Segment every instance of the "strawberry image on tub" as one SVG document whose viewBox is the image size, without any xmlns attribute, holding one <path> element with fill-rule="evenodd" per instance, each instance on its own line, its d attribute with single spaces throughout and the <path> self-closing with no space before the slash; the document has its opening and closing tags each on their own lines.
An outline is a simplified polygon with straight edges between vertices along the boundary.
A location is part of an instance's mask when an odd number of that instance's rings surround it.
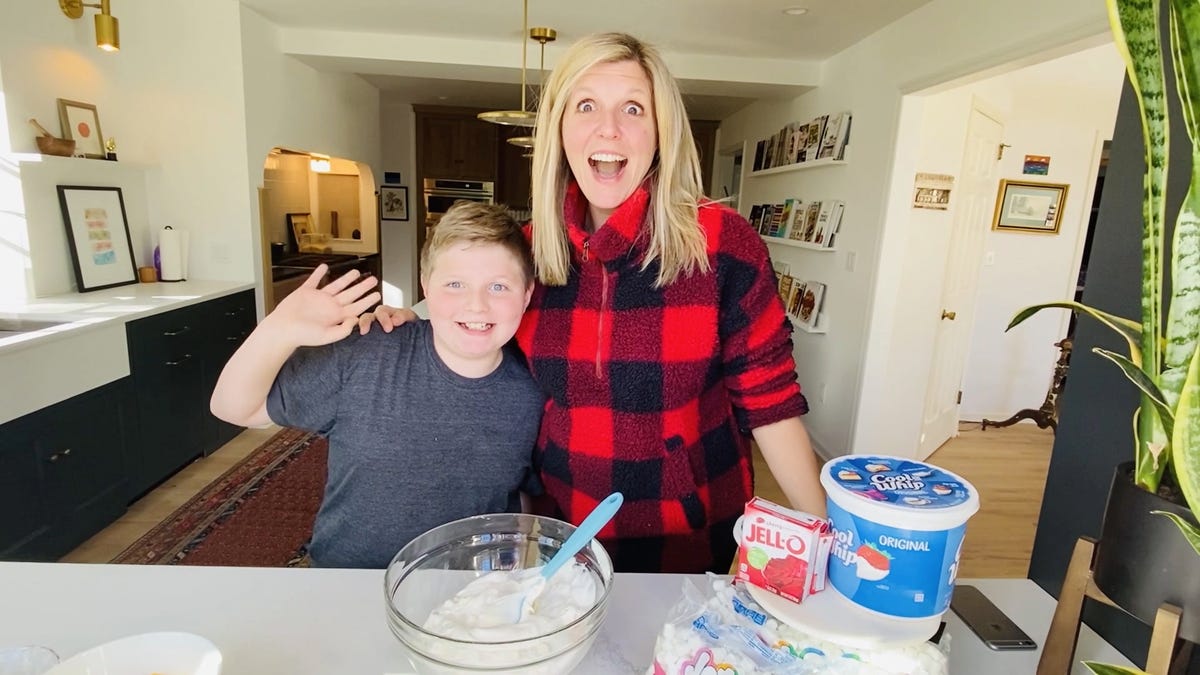
<svg viewBox="0 0 1200 675">
<path fill-rule="evenodd" d="M 820 479 L 827 493 L 827 506 L 834 537 L 828 568 L 828 580 L 837 592 L 864 609 L 901 620 L 927 620 L 941 615 L 948 608 L 957 572 L 966 522 L 979 508 L 978 494 L 968 482 L 953 473 L 922 462 L 889 456 L 848 455 L 831 460 L 823 468 Z"/>
</svg>

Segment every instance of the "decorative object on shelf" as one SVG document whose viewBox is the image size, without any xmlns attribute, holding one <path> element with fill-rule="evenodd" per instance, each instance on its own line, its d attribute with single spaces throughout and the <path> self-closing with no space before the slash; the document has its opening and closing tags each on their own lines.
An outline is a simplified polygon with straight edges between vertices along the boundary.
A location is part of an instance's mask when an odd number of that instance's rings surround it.
<svg viewBox="0 0 1200 675">
<path fill-rule="evenodd" d="M 816 200 L 808 202 L 798 199 L 788 199 L 779 204 L 760 204 L 752 206 L 747 220 L 767 242 L 817 250 L 834 250 L 834 240 L 839 231 L 845 204 L 840 200 Z"/>
<path fill-rule="evenodd" d="M 843 160 L 851 123 L 851 113 L 845 112 L 832 115 L 821 115 L 808 122 L 794 122 L 786 125 L 773 135 L 756 143 L 752 170 L 753 174 L 816 162 L 831 163 Z"/>
<path fill-rule="evenodd" d="M 553 28 L 543 27 L 534 27 L 529 30 L 530 39 L 538 42 L 540 46 L 539 80 L 537 92 L 533 98 L 535 102 L 539 100 L 544 83 L 544 52 L 546 43 L 556 39 L 557 33 Z M 534 143 L 534 137 L 530 135 L 510 137 L 506 142 L 517 147 L 532 148 Z"/>
<path fill-rule="evenodd" d="M 287 227 L 287 231 L 291 234 L 293 247 L 292 248 L 294 252 L 301 252 L 302 243 L 307 240 L 308 236 L 313 232 L 310 213 L 286 213 Z"/>
<path fill-rule="evenodd" d="M 380 189 L 381 220 L 405 221 L 409 220 L 408 209 L 408 190 L 407 186 L 382 185 Z"/>
<path fill-rule="evenodd" d="M 100 49 L 111 52 L 119 51 L 120 47 L 119 32 L 119 20 L 111 15 L 109 0 L 102 0 L 98 3 L 86 3 L 81 0 L 58 0 L 60 8 L 65 15 L 72 19 L 82 18 L 84 6 L 100 9 L 94 18 L 96 45 Z"/>
<path fill-rule="evenodd" d="M 1200 294 L 1200 267 L 1193 262 L 1200 256 L 1200 216 L 1195 201 L 1200 191 L 1200 163 L 1192 163 L 1187 194 L 1181 202 L 1168 195 L 1171 146 L 1169 96 L 1178 95 L 1190 147 L 1175 147 L 1175 157 L 1193 155 L 1200 147 L 1200 93 L 1194 85 L 1200 78 L 1200 4 L 1170 0 L 1169 31 L 1159 12 L 1159 0 L 1107 0 L 1114 41 L 1123 58 L 1141 118 L 1145 158 L 1141 231 L 1140 321 L 1124 318 L 1072 301 L 1047 302 L 1020 310 L 1010 323 L 1010 329 L 1044 308 L 1065 308 L 1091 317 L 1116 331 L 1125 340 L 1128 355 L 1097 347 L 1093 351 L 1117 365 L 1140 392 L 1139 406 L 1133 413 L 1133 462 L 1116 466 L 1105 510 L 1103 532 L 1091 566 L 1097 587 L 1123 609 L 1159 631 L 1157 613 L 1162 608 L 1183 610 L 1166 637 L 1172 645 L 1177 637 L 1200 642 L 1200 449 Z M 1138 545 L 1151 530 L 1166 533 L 1189 554 L 1182 559 L 1167 556 L 1154 545 Z M 1168 234 L 1168 204 L 1179 205 L 1173 233 Z M 1166 81 L 1163 60 L 1171 57 L 1176 81 Z M 1166 673 L 1170 655 L 1154 667 L 1155 673 Z M 1061 595 L 1055 619 L 1070 609 Z M 1051 673 L 1046 650 L 1038 672 Z M 1076 632 L 1070 631 L 1066 640 L 1073 646 Z M 1168 236 L 1172 236 L 1168 260 Z"/>
<path fill-rule="evenodd" d="M 1001 179 L 998 191 L 992 227 L 993 231 L 1009 230 L 1049 234 L 1057 234 L 1061 224 L 1062 212 L 1069 185 L 1065 184 L 1046 183 Z"/>
<path fill-rule="evenodd" d="M 35 139 L 37 145 L 40 152 L 47 155 L 61 156 L 70 157 L 74 155 L 76 144 L 74 140 L 58 138 L 55 137 L 39 123 L 33 117 L 28 122 L 37 129 L 39 134 Z"/>
<path fill-rule="evenodd" d="M 1056 432 L 1058 416 L 1058 398 L 1065 386 L 1066 379 L 1073 342 L 1070 338 L 1065 338 L 1054 344 L 1061 351 L 1055 366 L 1051 384 L 1042 405 L 1037 409 L 1022 409 L 1003 421 L 981 420 L 981 430 L 985 430 L 989 427 L 997 428 L 1006 427 L 1025 419 L 1033 420 L 1040 429 L 1050 428 Z"/>
<path fill-rule="evenodd" d="M 58 185 L 57 189 L 78 290 L 84 292 L 135 283 L 137 279 L 130 234 L 121 187 L 106 187 Z"/>
<path fill-rule="evenodd" d="M 116 148 L 116 142 L 115 137 L 110 137 L 105 140 L 104 146 L 106 151 L 105 159 L 112 161 L 117 161 Z"/>
<path fill-rule="evenodd" d="M 477 115 L 478 119 L 492 123 L 517 126 L 532 127 L 536 124 L 536 113 L 529 110 L 527 106 L 527 82 L 526 63 L 527 49 L 525 37 L 529 32 L 528 25 L 528 0 L 523 0 L 523 17 L 521 35 L 521 110 L 497 110 L 482 112 Z"/>
<path fill-rule="evenodd" d="M 57 100 L 63 138 L 76 141 L 76 152 L 87 158 L 105 159 L 105 152 L 96 105 L 61 98 Z"/>
<path fill-rule="evenodd" d="M 912 207 L 917 208 L 936 210 L 948 210 L 950 195 L 953 188 L 954 176 L 947 174 L 926 173 L 920 172 L 915 175 L 914 193 Z"/>
</svg>

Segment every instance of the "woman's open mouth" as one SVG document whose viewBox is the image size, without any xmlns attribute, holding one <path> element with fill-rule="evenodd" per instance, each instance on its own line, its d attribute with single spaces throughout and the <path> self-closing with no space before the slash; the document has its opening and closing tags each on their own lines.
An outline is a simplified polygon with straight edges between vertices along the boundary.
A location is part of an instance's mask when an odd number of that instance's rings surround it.
<svg viewBox="0 0 1200 675">
<path fill-rule="evenodd" d="M 594 171 L 600 178 L 613 178 L 619 176 L 622 170 L 628 161 L 626 157 L 614 153 L 602 152 L 593 153 L 587 160 Z"/>
</svg>

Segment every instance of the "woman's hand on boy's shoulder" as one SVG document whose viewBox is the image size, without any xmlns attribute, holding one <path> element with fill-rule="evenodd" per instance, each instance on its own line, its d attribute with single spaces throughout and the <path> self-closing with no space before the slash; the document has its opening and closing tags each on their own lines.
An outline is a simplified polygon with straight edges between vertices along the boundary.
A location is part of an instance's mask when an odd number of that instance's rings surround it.
<svg viewBox="0 0 1200 675">
<path fill-rule="evenodd" d="M 410 309 L 393 307 L 381 304 L 371 313 L 362 314 L 358 319 L 359 331 L 362 336 L 370 331 L 372 325 L 377 321 L 385 333 L 389 333 L 396 327 L 405 323 L 418 320 L 416 313 Z"/>
<path fill-rule="evenodd" d="M 303 284 L 278 303 L 263 323 L 277 328 L 275 333 L 295 346 L 318 346 L 342 340 L 351 333 L 361 313 L 381 299 L 381 293 L 371 290 L 378 285 L 378 280 L 370 276 L 363 278 L 358 270 L 351 270 L 320 288 L 320 283 L 328 271 L 327 265 L 321 264 Z"/>
</svg>

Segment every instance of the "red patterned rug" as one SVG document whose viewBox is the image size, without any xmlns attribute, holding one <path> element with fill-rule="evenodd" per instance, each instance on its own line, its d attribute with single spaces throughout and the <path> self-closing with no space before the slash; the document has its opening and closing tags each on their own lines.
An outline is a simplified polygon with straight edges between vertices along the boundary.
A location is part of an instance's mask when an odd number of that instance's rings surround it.
<svg viewBox="0 0 1200 675">
<path fill-rule="evenodd" d="M 309 432 L 285 428 L 173 513 L 110 562 L 114 563 L 283 567 L 306 565 L 305 546 L 311 534 L 313 521 L 321 500 L 324 487 L 328 444 L 325 439 Z"/>
</svg>

